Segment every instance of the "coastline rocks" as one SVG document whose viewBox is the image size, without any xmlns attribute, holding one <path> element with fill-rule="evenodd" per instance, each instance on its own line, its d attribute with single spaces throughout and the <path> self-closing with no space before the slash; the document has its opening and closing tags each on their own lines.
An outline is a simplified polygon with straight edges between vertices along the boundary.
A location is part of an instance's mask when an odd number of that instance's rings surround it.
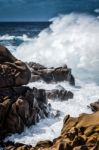
<svg viewBox="0 0 99 150">
<path fill-rule="evenodd" d="M 35 149 L 31 147 L 33 146 L 28 145 L 25 145 L 21 143 L 14 143 L 10 141 L 9 141 L 5 143 L 1 142 L 0 145 L 1 143 L 1 147 L 4 147 L 0 149 L 7 150 L 33 150 Z"/>
<path fill-rule="evenodd" d="M 10 52 L 8 49 L 2 46 L 0 46 L 0 88 L 15 86 L 17 86 L 24 85 L 28 83 L 31 77 L 31 73 L 29 69 L 25 63 L 21 61 L 16 59 Z"/>
<path fill-rule="evenodd" d="M 49 141 L 39 142 L 35 148 L 22 144 L 17 144 L 19 143 L 14 144 L 13 142 L 4 143 L 3 141 L 5 137 L 13 133 L 20 133 L 25 130 L 23 129 L 37 123 L 42 118 L 48 117 L 51 106 L 48 102 L 47 99 L 49 98 L 53 99 L 57 98 L 61 100 L 68 100 L 69 98 L 73 98 L 73 93 L 69 91 L 66 91 L 64 88 L 52 90 L 53 91 L 47 91 L 43 89 L 39 89 L 35 88 L 31 89 L 28 87 L 23 85 L 27 84 L 31 77 L 31 80 L 32 81 L 42 79 L 46 82 L 48 83 L 52 82 L 69 81 L 70 85 L 75 85 L 75 80 L 71 73 L 71 69 L 67 68 L 67 66 L 65 66 L 57 68 L 46 68 L 43 66 L 39 64 L 33 63 L 31 65 L 29 64 L 31 71 L 29 69 L 27 65 L 23 62 L 19 60 L 18 60 L 10 53 L 8 49 L 2 46 L 0 46 L 0 144 L 4 149 L 5 150 L 15 150 L 13 149 L 22 150 L 37 150 L 40 148 L 48 150 L 50 148 L 54 150 L 54 146 L 55 144 L 55 149 L 57 149 L 57 145 L 60 150 L 64 148 L 64 146 L 68 148 L 71 148 L 70 142 L 65 144 L 65 146 L 60 140 L 58 146 L 57 144 L 57 140 L 56 138 L 53 142 Z M 61 134 L 61 138 L 63 136 L 62 140 L 64 140 L 64 134 Z M 56 118 L 59 114 L 59 111 L 56 116 Z M 31 76 L 31 72 L 32 72 L 32 79 Z"/>
<path fill-rule="evenodd" d="M 95 102 L 90 104 L 90 106 L 89 106 L 93 112 L 99 111 L 99 100 Z"/>
<path fill-rule="evenodd" d="M 74 94 L 70 91 L 65 90 L 62 86 L 61 89 L 55 89 L 47 91 L 46 92 L 47 98 L 50 99 L 54 100 L 57 99 L 61 101 L 66 101 L 64 100 L 72 99 L 74 95 L 72 95 Z"/>
<path fill-rule="evenodd" d="M 71 73 L 71 69 L 69 68 L 65 65 L 63 67 L 53 68 L 46 68 L 46 67 L 41 65 L 37 63 L 37 64 L 33 62 L 28 63 L 29 66 L 31 71 L 31 82 L 37 81 L 39 80 L 43 80 L 48 83 L 55 82 L 68 81 L 71 85 L 75 85 L 75 80 L 72 74 Z"/>
<path fill-rule="evenodd" d="M 38 143 L 34 149 L 31 145 L 30 147 L 26 145 L 18 145 L 17 143 L 13 143 L 7 142 L 9 143 L 4 143 L 4 149 L 7 150 L 10 148 L 10 150 L 13 150 L 15 148 L 17 150 L 21 150 L 19 149 L 25 150 L 27 147 L 27 150 L 99 150 L 99 110 L 98 112 L 91 114 L 82 114 L 78 117 L 77 118 L 71 117 L 68 115 L 65 117 L 63 127 L 61 133 L 61 135 L 57 138 L 52 141 L 44 141 L 38 142 Z M 3 143 L 2 144 L 3 146 Z"/>
<path fill-rule="evenodd" d="M 0 46 L 0 140 L 4 139 L 4 137 L 10 134 L 15 133 L 21 133 L 27 125 L 28 128 L 31 125 L 35 124 L 42 118 L 48 117 L 49 112 L 48 105 L 49 107 L 47 100 L 45 90 L 39 90 L 35 88 L 31 89 L 28 87 L 22 85 L 24 85 L 28 83 L 31 77 L 31 72 L 25 63 L 21 61 L 16 59 L 10 52 L 8 49 L 2 46 Z"/>
<path fill-rule="evenodd" d="M 29 127 L 31 125 L 35 124 L 40 120 L 38 119 L 42 118 L 48 117 L 49 112 L 48 110 L 47 101 L 45 93 L 42 94 L 42 92 L 36 89 L 37 93 L 36 97 L 35 94 L 35 90 L 30 88 L 21 86 L 22 87 L 5 88 L 0 90 L 0 136 L 1 140 L 2 138 L 10 133 L 19 133 L 23 131 L 25 126 Z M 43 97 L 44 96 L 44 99 Z"/>
</svg>

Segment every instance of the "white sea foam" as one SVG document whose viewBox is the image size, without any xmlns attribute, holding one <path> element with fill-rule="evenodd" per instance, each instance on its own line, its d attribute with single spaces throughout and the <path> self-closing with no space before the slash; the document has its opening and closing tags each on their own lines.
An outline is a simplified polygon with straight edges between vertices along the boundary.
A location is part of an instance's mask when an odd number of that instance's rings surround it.
<svg viewBox="0 0 99 150">
<path fill-rule="evenodd" d="M 63 120 L 66 115 L 69 114 L 72 116 L 77 116 L 81 113 L 85 112 L 87 113 L 91 113 L 91 110 L 87 108 L 87 104 L 88 105 L 92 102 L 96 101 L 99 97 L 99 86 L 95 85 L 94 83 L 92 84 L 83 84 L 83 87 L 79 88 L 74 88 L 70 86 L 68 86 L 66 82 L 63 82 L 55 84 L 47 84 L 43 82 L 36 82 L 28 85 L 31 87 L 33 87 L 34 86 L 38 88 L 42 88 L 51 89 L 49 90 L 56 88 L 54 87 L 59 85 L 63 86 L 66 89 L 71 90 L 74 94 L 74 98 L 71 100 L 61 102 L 56 100 L 52 101 L 53 100 L 49 100 L 52 106 L 52 111 L 55 112 L 58 110 L 61 112 L 61 116 L 60 117 L 55 119 L 53 117 L 42 120 L 37 124 L 34 126 L 29 127 L 31 128 L 26 128 L 24 132 L 21 134 L 20 135 L 18 134 L 13 135 L 7 138 L 6 140 L 10 140 L 12 141 L 19 142 L 27 144 L 30 144 L 34 146 L 38 141 L 47 139 L 52 140 L 60 135 L 60 132 L 62 128 L 63 124 Z M 77 84 L 80 86 L 80 83 Z M 82 84 L 81 85 L 82 87 Z"/>
<path fill-rule="evenodd" d="M 0 36 L 0 40 L 12 40 L 16 37 L 14 36 L 9 36 L 9 34 L 5 34 L 7 35 Z"/>
<path fill-rule="evenodd" d="M 26 34 L 24 34 L 21 36 L 14 36 L 7 34 L 0 36 L 0 41 L 5 40 L 3 41 L 10 40 L 14 40 L 18 39 L 24 41 L 31 41 L 31 37 L 30 39 Z"/>
<path fill-rule="evenodd" d="M 23 142 L 23 143 L 35 145 L 39 140 L 43 140 L 47 139 L 51 140 L 59 136 L 63 123 L 63 119 L 65 115 L 69 114 L 73 116 L 77 116 L 81 113 L 85 112 L 86 113 L 91 113 L 91 110 L 87 108 L 90 103 L 96 101 L 99 97 L 99 87 L 95 81 L 99 82 L 99 45 L 98 39 L 99 35 L 99 20 L 93 17 L 84 15 L 70 14 L 71 15 L 60 16 L 53 19 L 53 22 L 49 29 L 44 30 L 40 33 L 38 37 L 33 39 L 31 42 L 25 43 L 18 47 L 14 54 L 19 58 L 25 61 L 32 61 L 40 63 L 46 66 L 60 66 L 66 63 L 70 67 L 73 69 L 73 73 L 76 79 L 76 87 L 71 87 L 65 82 L 54 84 L 47 84 L 44 82 L 36 82 L 29 84 L 30 88 L 34 86 L 38 88 L 53 89 L 59 85 L 63 86 L 67 90 L 71 90 L 74 94 L 74 98 L 71 100 L 60 102 L 56 100 L 54 101 L 49 100 L 52 106 L 52 110 L 55 112 L 57 109 L 61 111 L 61 115 L 58 119 L 51 118 L 45 119 L 40 121 L 36 126 L 32 126 L 28 129 L 26 128 L 24 132 L 20 135 L 16 134 L 9 137 L 7 139 L 17 142 Z M 89 83 L 86 83 L 86 79 L 90 81 Z"/>
<path fill-rule="evenodd" d="M 78 74 L 79 70 L 81 74 L 81 70 L 84 78 L 84 76 L 83 72 L 86 72 L 85 76 L 85 78 L 88 73 L 89 78 L 94 79 L 98 78 L 99 71 L 98 67 L 99 63 L 99 44 L 98 40 L 99 36 L 99 21 L 98 19 L 91 16 L 72 14 L 69 15 L 61 16 L 53 19 L 53 23 L 51 24 L 49 29 L 45 30 L 42 31 L 37 38 L 34 38 L 31 42 L 25 43 L 18 47 L 16 52 L 15 55 L 24 61 L 35 61 L 47 66 L 59 66 L 66 63 L 68 66 L 72 68 L 74 73 Z"/>
</svg>

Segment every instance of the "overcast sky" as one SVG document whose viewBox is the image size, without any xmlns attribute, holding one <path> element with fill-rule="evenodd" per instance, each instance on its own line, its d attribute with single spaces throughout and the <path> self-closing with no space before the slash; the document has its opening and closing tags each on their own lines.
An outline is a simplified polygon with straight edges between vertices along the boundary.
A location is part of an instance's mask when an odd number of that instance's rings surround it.
<svg viewBox="0 0 99 150">
<path fill-rule="evenodd" d="M 84 12 L 91 11 L 91 12 L 97 7 L 99 7 L 99 0 L 0 0 L 0 21 L 45 21 L 60 14 L 63 14 L 73 12 L 77 12 L 79 11 Z M 86 3 L 87 2 L 89 3 Z"/>
</svg>

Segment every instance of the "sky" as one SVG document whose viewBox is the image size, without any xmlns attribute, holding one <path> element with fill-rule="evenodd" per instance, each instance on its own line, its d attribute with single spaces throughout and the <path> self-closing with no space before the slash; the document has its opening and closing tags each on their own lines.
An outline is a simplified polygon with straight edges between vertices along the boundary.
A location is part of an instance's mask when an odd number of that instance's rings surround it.
<svg viewBox="0 0 99 150">
<path fill-rule="evenodd" d="M 49 20 L 49 19 L 59 15 L 60 14 L 64 14 L 72 12 L 77 12 L 82 11 L 80 12 L 94 11 L 91 9 L 94 9 L 99 6 L 99 0 L 0 0 L 0 21 L 45 21 Z"/>
</svg>

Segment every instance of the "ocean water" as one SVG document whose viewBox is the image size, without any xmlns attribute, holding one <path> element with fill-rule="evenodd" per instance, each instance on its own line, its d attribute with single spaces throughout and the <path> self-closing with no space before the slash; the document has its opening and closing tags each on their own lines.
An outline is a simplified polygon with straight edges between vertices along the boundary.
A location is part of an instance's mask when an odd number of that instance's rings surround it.
<svg viewBox="0 0 99 150">
<path fill-rule="evenodd" d="M 27 86 L 48 89 L 53 89 L 59 86 L 59 85 L 63 86 L 67 90 L 71 90 L 74 94 L 74 99 L 62 102 L 56 99 L 54 100 L 49 99 L 48 101 L 52 106 L 52 111 L 53 115 L 59 109 L 61 116 L 55 119 L 52 115 L 48 118 L 41 120 L 37 125 L 29 127 L 31 128 L 26 128 L 22 134 L 15 134 L 6 138 L 6 140 L 11 140 L 17 142 L 22 142 L 28 144 L 35 145 L 39 140 L 43 140 L 47 139 L 52 140 L 58 136 L 59 136 L 62 128 L 63 123 L 63 119 L 68 113 L 72 116 L 77 116 L 81 113 L 92 113 L 90 109 L 87 106 L 92 102 L 98 100 L 99 96 L 99 40 L 98 42 L 99 36 L 99 16 L 98 18 L 99 9 L 97 5 L 96 5 L 92 8 L 90 4 L 89 5 L 90 1 L 96 4 L 97 0 L 88 0 L 88 5 L 86 7 L 87 12 L 83 13 L 81 12 L 77 13 L 73 11 L 73 12 L 66 14 L 62 14 L 56 17 L 51 19 L 51 22 L 21 23 L 0 23 L 0 44 L 1 44 L 9 48 L 12 53 L 18 58 L 26 62 L 33 61 L 39 63 L 48 67 L 57 67 L 66 64 L 71 68 L 72 68 L 72 72 L 75 77 L 76 81 L 76 86 L 74 87 L 70 86 L 67 82 L 48 84 L 42 81 L 27 84 L 29 85 Z"/>
</svg>

